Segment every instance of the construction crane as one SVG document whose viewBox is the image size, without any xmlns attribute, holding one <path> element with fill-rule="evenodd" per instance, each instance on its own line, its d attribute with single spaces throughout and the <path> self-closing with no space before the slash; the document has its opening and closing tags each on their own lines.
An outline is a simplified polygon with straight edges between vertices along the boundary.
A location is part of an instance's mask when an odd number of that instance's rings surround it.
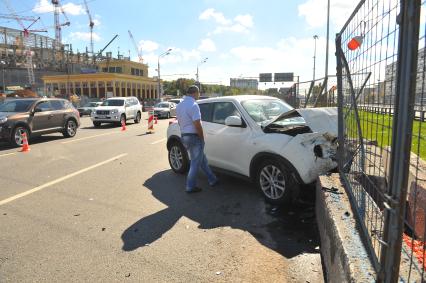
<svg viewBox="0 0 426 283">
<path fill-rule="evenodd" d="M 54 8 L 54 23 L 55 31 L 56 49 L 60 49 L 60 47 L 62 43 L 62 33 L 61 31 L 63 26 L 69 26 L 70 22 L 67 16 L 66 15 L 64 10 L 59 1 L 60 0 L 52 0 L 51 3 L 53 4 Z M 63 15 L 66 21 L 64 23 L 60 23 L 59 14 L 60 10 Z"/>
<path fill-rule="evenodd" d="M 37 18 L 26 16 L 21 16 L 19 17 L 18 18 L 22 21 L 36 21 L 37 19 Z M 14 15 L 4 14 L 0 14 L 0 18 L 7 19 L 17 20 L 16 19 L 17 17 L 13 16 Z"/>
<path fill-rule="evenodd" d="M 93 33 L 93 28 L 95 24 L 90 13 L 90 11 L 88 7 L 87 1 L 85 0 L 84 1 L 86 12 L 89 18 L 90 36 L 90 52 L 93 56 L 94 54 L 94 50 Z"/>
<path fill-rule="evenodd" d="M 31 32 L 48 32 L 45 30 L 30 30 L 30 28 L 41 18 L 39 17 L 33 20 L 31 24 L 27 27 L 26 28 L 22 21 L 22 17 L 18 17 L 16 13 L 10 4 L 8 0 L 3 0 L 12 17 L 15 19 L 22 29 L 23 33 L 23 39 L 24 53 L 26 57 L 26 65 L 29 85 L 32 87 L 35 83 L 34 68 L 32 60 L 32 55 L 30 47 L 29 38 L 30 31 Z"/>
<path fill-rule="evenodd" d="M 138 56 L 140 64 L 141 63 L 143 63 L 142 52 L 141 48 L 138 48 L 138 47 L 134 38 L 130 30 L 128 30 L 129 37 L 131 38 L 133 44 Z"/>
</svg>

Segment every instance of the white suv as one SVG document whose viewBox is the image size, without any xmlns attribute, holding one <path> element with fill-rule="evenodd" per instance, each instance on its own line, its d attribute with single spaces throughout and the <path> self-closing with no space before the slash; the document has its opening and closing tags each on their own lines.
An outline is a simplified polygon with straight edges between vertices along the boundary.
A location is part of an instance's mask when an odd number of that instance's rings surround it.
<svg viewBox="0 0 426 283">
<path fill-rule="evenodd" d="M 139 101 L 136 97 L 113 97 L 106 100 L 99 106 L 94 109 L 91 114 L 91 118 L 95 127 L 99 127 L 103 123 L 115 123 L 120 125 L 128 120 L 133 119 L 135 123 L 139 123 L 141 119 L 142 107 Z"/>
<path fill-rule="evenodd" d="M 214 98 L 198 101 L 202 116 L 202 120 L 205 136 L 205 152 L 211 166 L 218 171 L 227 172 L 249 178 L 256 183 L 268 201 L 275 203 L 280 203 L 294 200 L 298 195 L 300 183 L 308 184 L 316 180 L 319 175 L 336 168 L 335 156 L 337 149 L 337 112 L 335 108 L 324 108 L 296 110 L 279 99 L 271 97 L 251 95 Z M 170 123 L 167 133 L 168 140 L 167 145 L 169 161 L 172 170 L 177 173 L 186 173 L 189 167 L 188 153 L 180 141 L 180 130 L 178 122 Z"/>
</svg>

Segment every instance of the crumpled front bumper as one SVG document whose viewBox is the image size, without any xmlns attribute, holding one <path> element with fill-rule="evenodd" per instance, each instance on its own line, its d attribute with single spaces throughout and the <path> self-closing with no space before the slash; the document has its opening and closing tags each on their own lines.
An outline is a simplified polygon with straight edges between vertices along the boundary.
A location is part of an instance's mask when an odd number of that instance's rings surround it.
<svg viewBox="0 0 426 283">
<path fill-rule="evenodd" d="M 336 158 L 337 152 L 337 137 L 329 133 L 307 133 L 305 134 L 300 134 L 294 137 L 285 147 L 285 156 L 293 165 L 298 172 L 300 177 L 305 184 L 310 183 L 316 180 L 319 175 L 324 174 L 337 167 L 337 162 Z"/>
</svg>

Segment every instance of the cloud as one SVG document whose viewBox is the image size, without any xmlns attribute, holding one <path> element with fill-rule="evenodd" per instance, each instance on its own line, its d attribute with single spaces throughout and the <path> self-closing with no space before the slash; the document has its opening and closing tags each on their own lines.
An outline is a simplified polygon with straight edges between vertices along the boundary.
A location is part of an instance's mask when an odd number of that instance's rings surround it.
<svg viewBox="0 0 426 283">
<path fill-rule="evenodd" d="M 211 8 L 209 8 L 202 13 L 200 14 L 199 19 L 202 20 L 206 20 L 213 19 L 219 24 L 224 25 L 228 25 L 232 23 L 230 20 L 225 18 L 222 12 L 216 12 L 215 9 Z"/>
<path fill-rule="evenodd" d="M 219 34 L 227 31 L 231 32 L 242 33 L 248 33 L 250 28 L 254 27 L 253 21 L 253 17 L 248 14 L 242 15 L 238 15 L 232 20 L 228 19 L 220 12 L 215 11 L 213 8 L 209 8 L 200 14 L 199 19 L 202 20 L 208 20 L 213 19 L 218 25 L 213 32 L 213 34 Z"/>
<path fill-rule="evenodd" d="M 90 32 L 71 32 L 69 35 L 70 40 L 73 41 L 80 40 L 88 42 L 90 42 Z M 93 35 L 93 40 L 94 42 L 98 42 L 102 39 L 101 38 L 98 34 L 94 32 Z"/>
<path fill-rule="evenodd" d="M 298 6 L 298 12 L 299 16 L 304 17 L 307 23 L 310 28 L 319 28 L 325 26 L 327 21 L 327 1 L 321 0 L 307 0 L 306 2 Z M 331 23 L 338 28 L 342 27 L 354 9 L 358 1 L 338 0 L 330 0 L 330 17 Z"/>
<path fill-rule="evenodd" d="M 44 13 L 49 13 L 54 12 L 54 7 L 49 0 L 38 0 L 32 10 L 35 13 L 41 14 Z M 85 13 L 85 10 L 82 5 L 78 5 L 71 2 L 68 3 L 63 5 L 62 6 L 66 14 L 72 15 L 74 16 L 81 15 Z"/>
<path fill-rule="evenodd" d="M 139 44 L 138 49 L 143 49 L 141 50 L 145 53 L 149 53 L 154 51 L 158 49 L 159 48 L 159 44 L 153 41 L 147 40 L 142 40 L 138 42 L 140 43 Z"/>
<path fill-rule="evenodd" d="M 199 50 L 203 52 L 212 52 L 216 51 L 216 47 L 214 42 L 210 39 L 203 39 L 198 49 Z"/>
</svg>

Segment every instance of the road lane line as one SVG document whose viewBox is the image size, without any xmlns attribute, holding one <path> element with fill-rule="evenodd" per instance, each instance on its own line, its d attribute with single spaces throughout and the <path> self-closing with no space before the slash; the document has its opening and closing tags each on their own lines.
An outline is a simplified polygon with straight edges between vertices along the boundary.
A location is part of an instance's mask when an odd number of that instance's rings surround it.
<svg viewBox="0 0 426 283">
<path fill-rule="evenodd" d="M 70 174 L 57 179 L 39 186 L 24 192 L 8 198 L 0 201 L 0 206 L 1 206 L 8 203 L 36 192 L 51 186 L 64 181 L 71 178 L 86 172 L 94 169 L 101 166 L 128 155 L 128 153 L 124 153 L 99 163 L 93 165 Z"/>
<path fill-rule="evenodd" d="M 110 133 L 105 133 L 97 135 L 86 137 L 81 138 L 77 139 L 73 139 L 68 141 L 62 142 L 62 144 L 66 144 L 79 141 L 93 138 L 101 136 L 111 135 L 112 134 L 116 134 L 120 132 L 108 132 Z"/>
<path fill-rule="evenodd" d="M 159 140 L 151 143 L 151 145 L 157 144 L 162 142 L 166 141 L 166 138 Z"/>
<path fill-rule="evenodd" d="M 0 157 L 8 156 L 17 154 L 15 153 L 6 153 L 8 154 L 4 154 L 0 155 Z"/>
</svg>

